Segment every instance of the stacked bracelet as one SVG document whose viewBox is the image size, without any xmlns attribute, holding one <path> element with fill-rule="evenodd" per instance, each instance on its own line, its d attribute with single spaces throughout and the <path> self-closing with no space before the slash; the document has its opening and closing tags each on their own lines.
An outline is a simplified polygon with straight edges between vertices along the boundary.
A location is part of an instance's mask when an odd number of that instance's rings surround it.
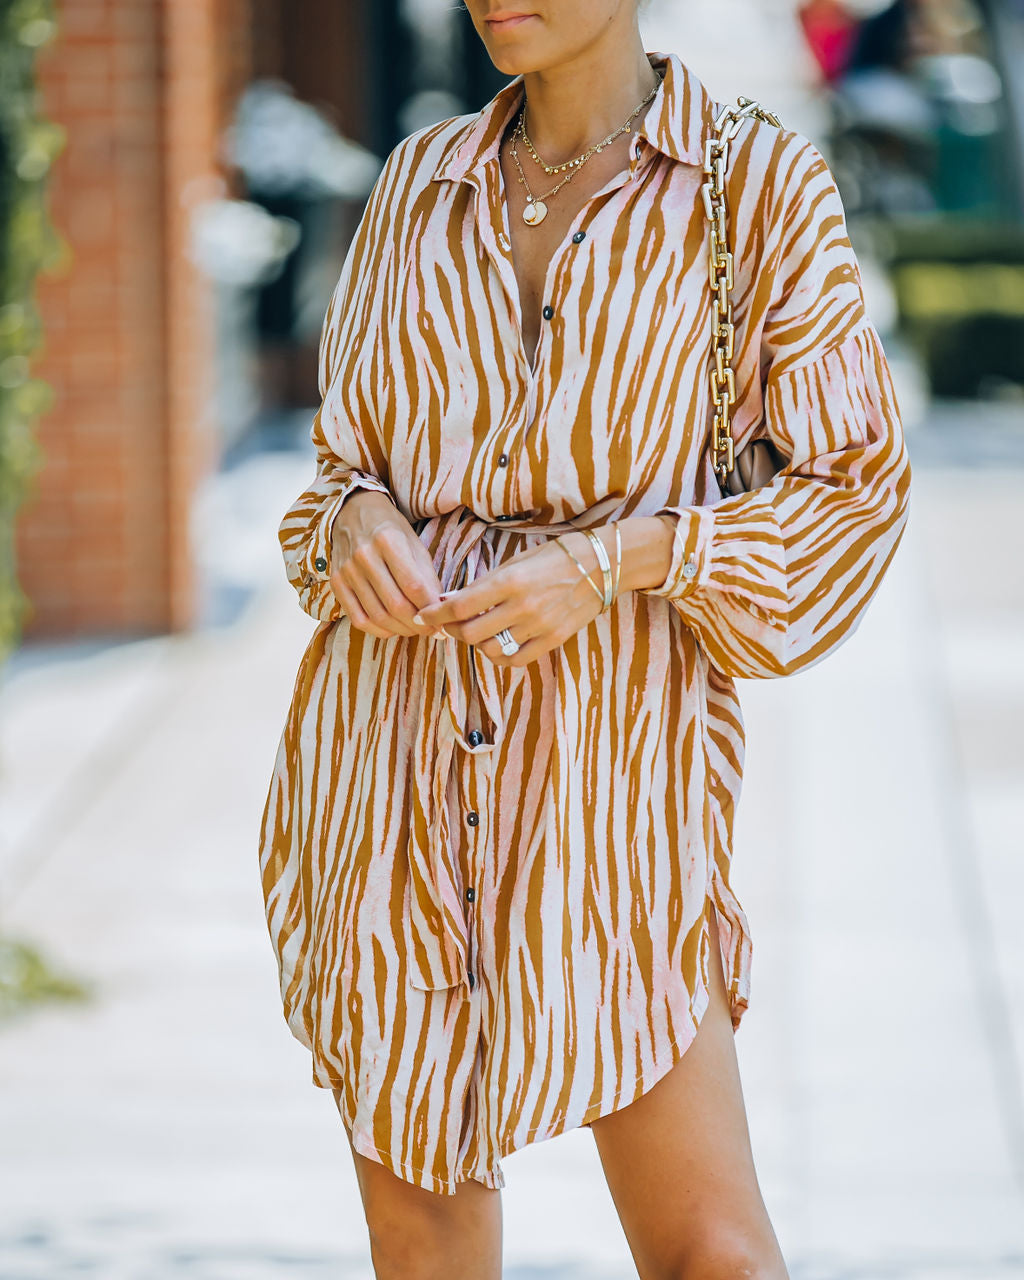
<svg viewBox="0 0 1024 1280">
<path fill-rule="evenodd" d="M 561 535 L 553 539 L 572 560 L 581 574 L 595 592 L 602 604 L 602 612 L 606 611 L 618 595 L 621 578 L 622 551 L 619 524 L 615 521 L 616 563 L 614 578 L 612 573 L 610 560 L 607 551 L 597 534 L 591 530 L 581 530 L 593 544 L 603 576 L 603 591 L 598 588 L 587 569 L 561 539 Z"/>
<path fill-rule="evenodd" d="M 602 571 L 604 590 L 602 598 L 603 611 L 610 607 L 613 600 L 613 583 L 610 560 L 602 542 L 596 533 L 590 529 L 582 530 L 593 545 Z"/>
<path fill-rule="evenodd" d="M 561 534 L 554 539 L 555 544 L 559 546 L 570 558 L 574 563 L 582 576 L 594 591 L 603 604 L 604 598 L 602 593 L 593 581 L 589 573 L 585 567 L 568 547 L 561 540 Z"/>
</svg>

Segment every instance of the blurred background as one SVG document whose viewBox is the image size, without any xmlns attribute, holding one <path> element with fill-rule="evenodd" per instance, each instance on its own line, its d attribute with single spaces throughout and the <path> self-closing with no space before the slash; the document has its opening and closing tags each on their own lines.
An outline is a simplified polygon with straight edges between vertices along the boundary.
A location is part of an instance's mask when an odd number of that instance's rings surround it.
<svg viewBox="0 0 1024 1280">
<path fill-rule="evenodd" d="M 388 151 L 413 128 L 481 106 L 502 85 L 460 5 L 435 0 L 0 0 L 0 998 L 0 1280 L 91 1275 L 104 1279 L 372 1276 L 349 1148 L 329 1095 L 311 1086 L 308 1056 L 285 1029 L 257 875 L 258 823 L 298 661 L 313 628 L 285 581 L 276 534 L 279 518 L 312 477 L 317 343 L 325 309 L 364 200 Z M 1024 1277 L 1024 486 L 1024 0 L 653 0 L 643 19 L 647 49 L 677 52 L 721 101 L 753 95 L 822 147 L 840 183 L 874 318 L 893 367 L 915 470 L 911 520 L 900 553 L 859 632 L 821 667 L 784 681 L 743 683 L 750 744 L 733 875 L 755 939 L 751 1004 L 736 1039 L 761 1186 L 794 1277 Z M 635 1275 L 588 1131 L 575 1131 L 506 1159 L 506 1274 L 519 1280 L 626 1280 Z"/>
</svg>

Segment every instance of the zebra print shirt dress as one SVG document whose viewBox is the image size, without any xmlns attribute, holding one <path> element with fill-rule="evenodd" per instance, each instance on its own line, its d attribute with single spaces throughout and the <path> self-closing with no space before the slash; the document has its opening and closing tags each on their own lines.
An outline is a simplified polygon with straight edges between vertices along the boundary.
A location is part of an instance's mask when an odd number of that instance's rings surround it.
<svg viewBox="0 0 1024 1280">
<path fill-rule="evenodd" d="M 259 841 L 262 884 L 288 1027 L 311 1052 L 313 1083 L 331 1089 L 354 1148 L 416 1185 L 451 1195 L 464 1179 L 504 1187 L 501 1156 L 628 1105 L 664 1076 L 692 1042 L 709 999 L 709 946 L 720 945 L 735 1030 L 750 999 L 751 940 L 746 917 L 730 886 L 731 833 L 743 762 L 743 730 L 733 677 L 779 677 L 816 663 L 853 632 L 895 551 L 906 519 L 909 470 L 889 369 L 866 309 L 840 196 L 820 152 L 802 135 L 750 120 L 732 143 L 728 192 L 735 259 L 736 445 L 766 432 L 792 460 L 768 487 L 722 501 L 708 458 L 710 317 L 706 225 L 701 199 L 703 140 L 718 107 L 676 54 L 648 53 L 665 78 L 630 142 L 629 165 L 586 203 L 547 268 L 544 321 L 532 367 L 525 351 L 498 152 L 503 132 L 522 102 L 519 76 L 480 110 L 419 129 L 392 150 L 371 194 L 326 314 L 320 349 L 320 406 L 311 427 L 317 474 L 283 517 L 279 533 L 287 575 L 316 627 L 301 662 L 270 782 Z M 342 502 L 357 487 L 388 492 L 427 546 L 444 589 L 459 586 L 556 533 L 640 515 L 670 514 L 677 529 L 669 575 L 656 589 L 627 593 L 559 648 L 525 667 L 499 667 L 454 638 L 374 637 L 351 626 L 329 586 L 330 528 Z"/>
</svg>

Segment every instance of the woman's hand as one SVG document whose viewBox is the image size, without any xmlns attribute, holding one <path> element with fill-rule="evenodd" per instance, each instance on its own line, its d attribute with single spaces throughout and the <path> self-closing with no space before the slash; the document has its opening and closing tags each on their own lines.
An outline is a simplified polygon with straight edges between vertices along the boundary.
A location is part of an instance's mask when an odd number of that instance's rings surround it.
<svg viewBox="0 0 1024 1280">
<path fill-rule="evenodd" d="M 413 622 L 416 613 L 440 599 L 441 586 L 430 556 L 412 526 L 388 496 L 378 491 L 358 490 L 344 501 L 332 526 L 331 588 L 353 625 L 378 637 L 431 634 L 431 627 Z"/>
<path fill-rule="evenodd" d="M 475 646 L 498 665 L 521 667 L 561 644 L 601 612 L 602 600 L 564 551 L 550 541 L 521 552 L 441 601 L 419 611 L 423 619 L 430 627 L 442 627 L 447 635 Z M 586 569 L 597 564 L 594 549 L 583 534 L 569 534 L 562 537 Z M 505 656 L 495 634 L 506 627 L 521 646 L 515 655 Z M 599 572 L 590 575 L 599 583 L 602 577 Z M 615 558 L 614 545 L 610 554 L 614 571 Z"/>
<path fill-rule="evenodd" d="M 590 586 L 564 550 L 549 540 L 513 557 L 460 590 L 419 611 L 424 622 L 457 639 L 472 644 L 498 665 L 522 667 L 558 646 L 603 611 L 603 578 L 594 548 L 583 532 L 561 534 L 561 540 L 590 573 Z M 663 582 L 670 568 L 675 523 L 667 517 L 629 517 L 618 522 L 622 552 L 617 593 L 654 587 Z M 608 552 L 614 583 L 617 560 L 614 524 L 594 530 Z M 515 655 L 505 657 L 495 634 L 507 628 L 521 647 Z"/>
</svg>

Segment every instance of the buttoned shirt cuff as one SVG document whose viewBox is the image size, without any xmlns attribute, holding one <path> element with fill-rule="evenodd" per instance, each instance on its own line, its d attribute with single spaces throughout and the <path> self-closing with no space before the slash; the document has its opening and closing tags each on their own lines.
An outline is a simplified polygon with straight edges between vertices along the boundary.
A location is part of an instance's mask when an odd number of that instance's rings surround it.
<svg viewBox="0 0 1024 1280">
<path fill-rule="evenodd" d="M 325 581 L 329 580 L 331 561 L 331 535 L 334 520 L 347 498 L 357 490 L 379 491 L 391 497 L 385 484 L 372 475 L 352 469 L 347 474 L 339 490 L 313 524 L 305 556 L 304 575 L 308 581 L 318 578 Z"/>
<path fill-rule="evenodd" d="M 649 594 L 659 595 L 671 600 L 683 599 L 690 595 L 706 580 L 710 555 L 710 514 L 703 508 L 688 507 L 684 508 L 666 508 L 653 514 L 673 518 L 674 528 L 671 562 L 664 581 L 655 587 L 647 589 Z"/>
</svg>

